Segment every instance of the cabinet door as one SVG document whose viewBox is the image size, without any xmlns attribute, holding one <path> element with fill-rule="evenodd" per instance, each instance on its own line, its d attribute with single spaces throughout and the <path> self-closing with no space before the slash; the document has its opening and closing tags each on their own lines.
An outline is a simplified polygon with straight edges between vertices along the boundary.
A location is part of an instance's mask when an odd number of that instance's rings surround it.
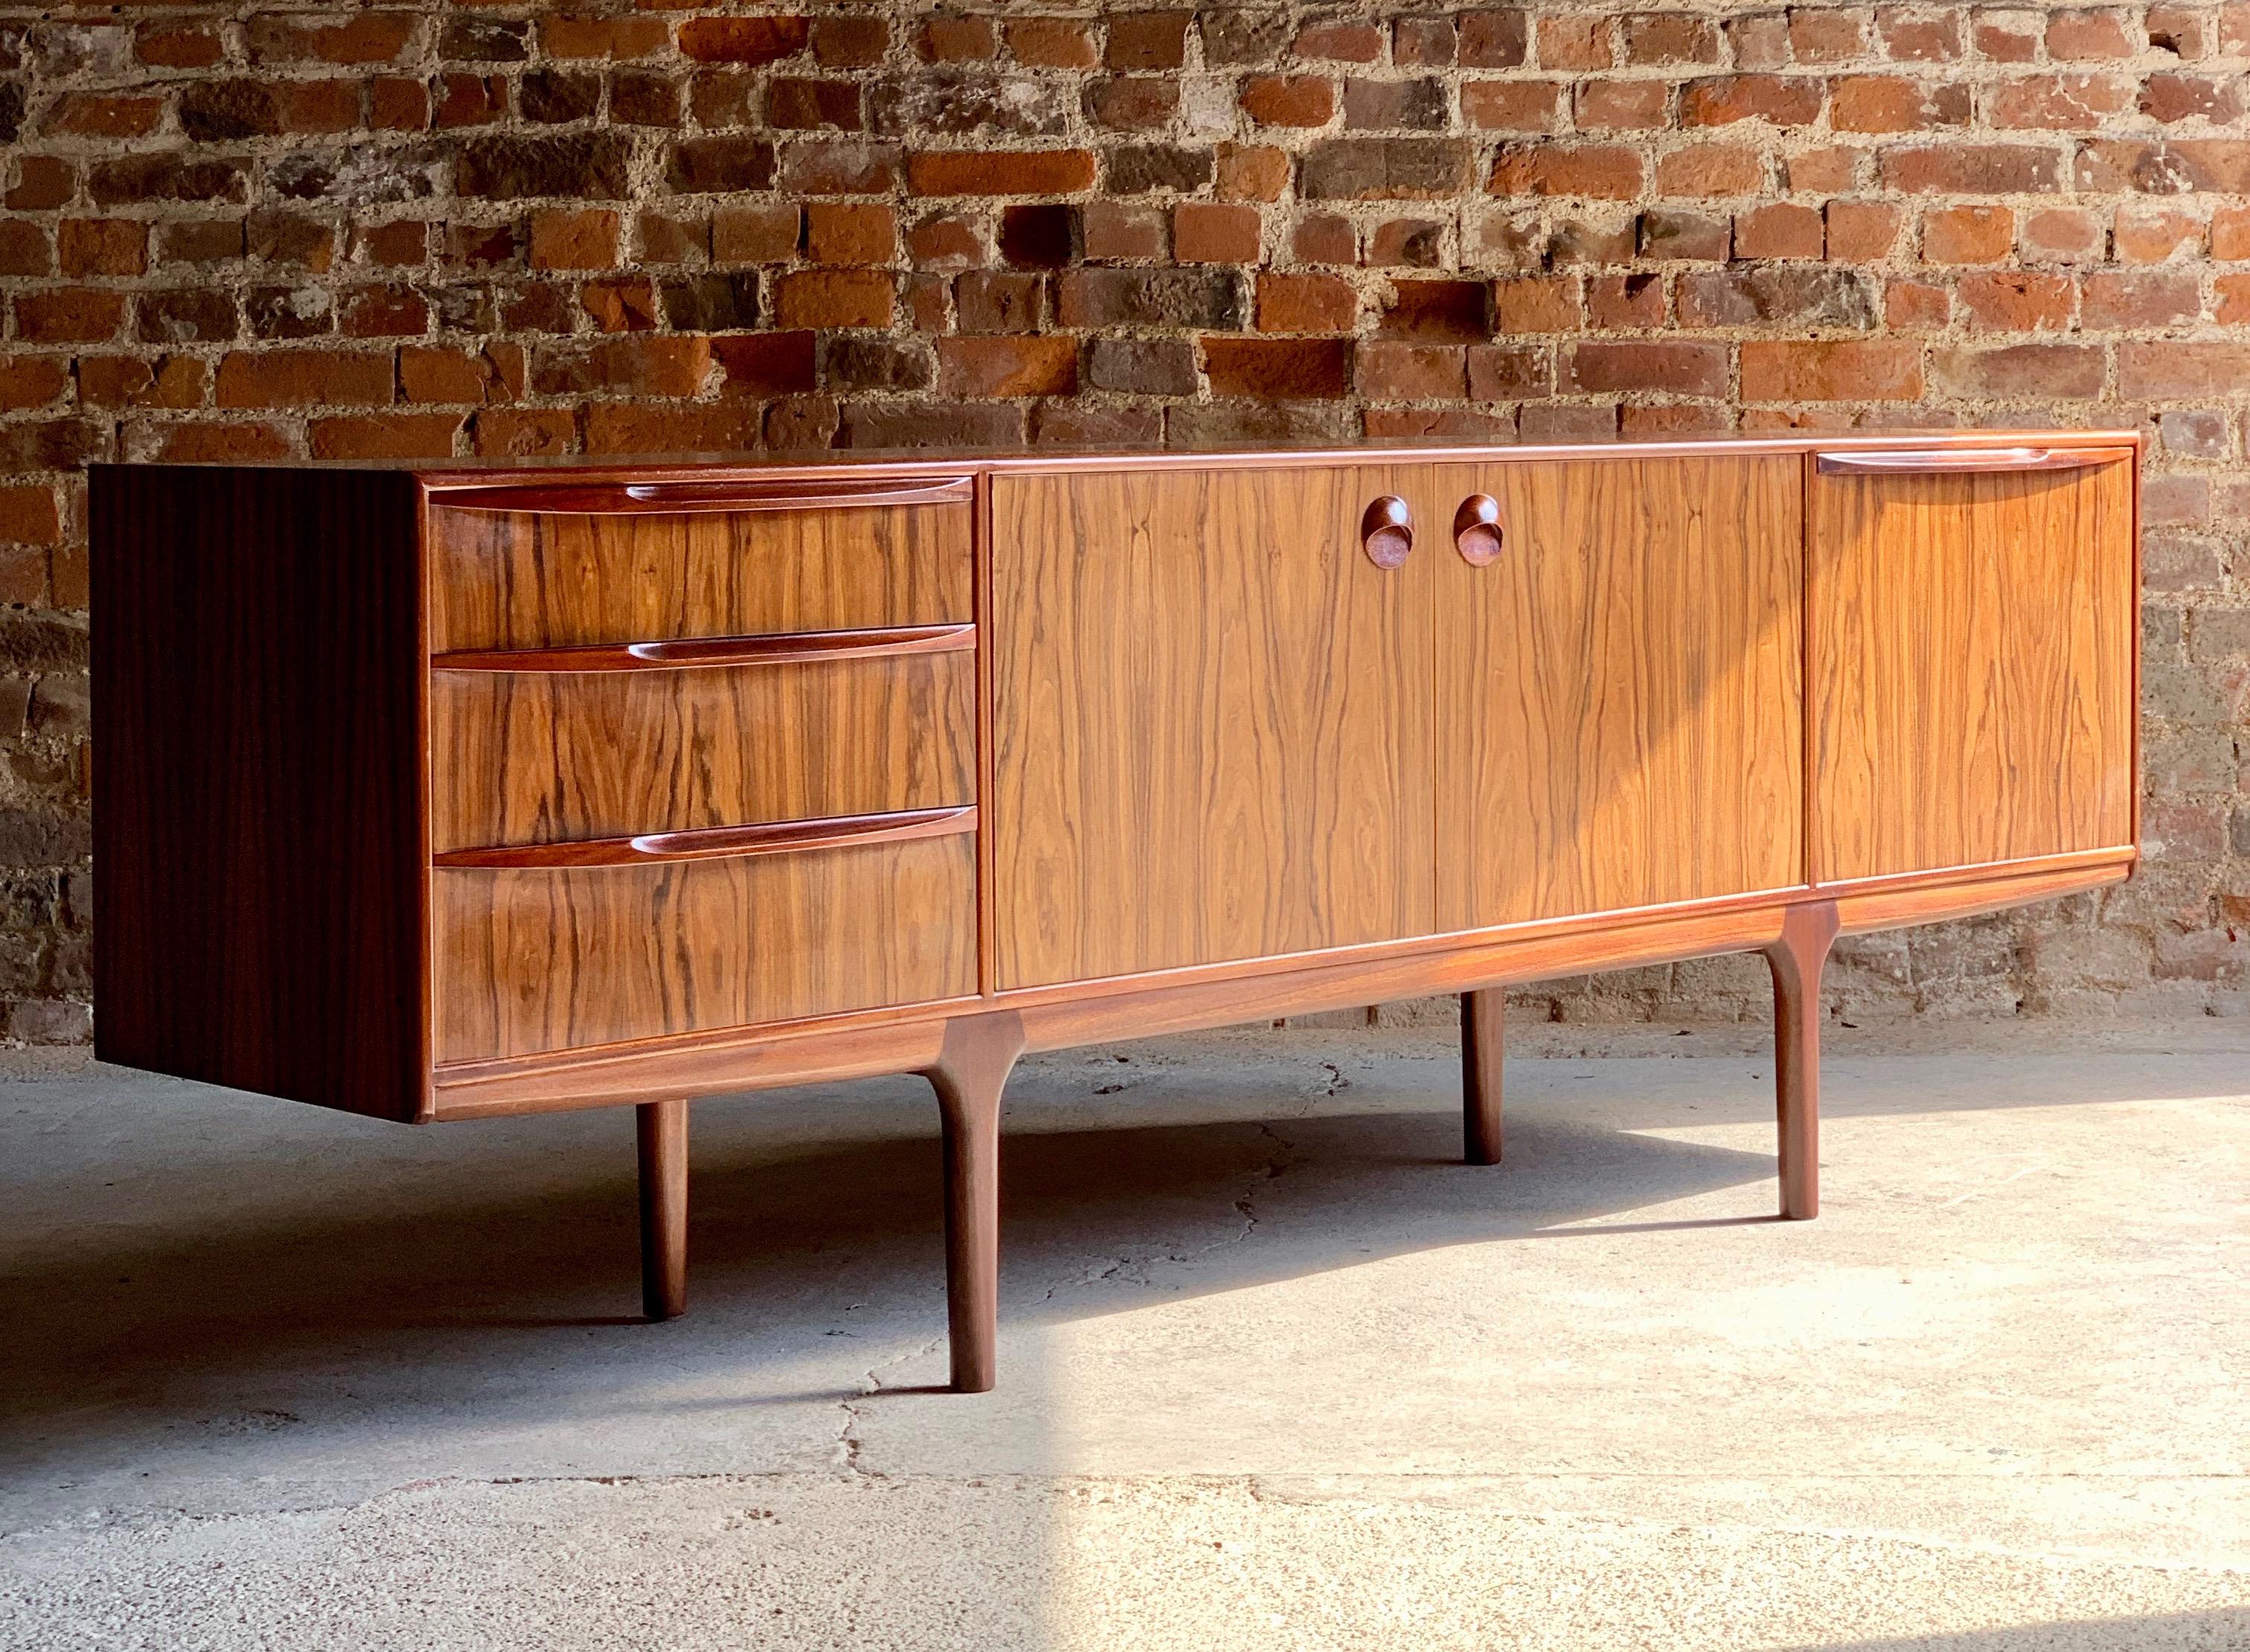
<svg viewBox="0 0 2250 1652">
<path fill-rule="evenodd" d="M 1385 467 L 1002 475 L 992 481 L 992 839 L 997 985 L 1009 988 L 1276 955 L 1426 933 L 1431 926 L 1429 745 L 1431 575 L 1440 545 L 1418 544 L 1402 567 L 1377 568 L 1362 549 L 1361 518 L 1373 499 L 1401 489 Z"/>
<path fill-rule="evenodd" d="M 2127 845 L 2132 834 L 2135 605 L 2131 467 L 2124 451 L 2093 468 L 1964 473 L 1818 473 L 1811 480 L 1815 872 L 1825 881 Z"/>
<path fill-rule="evenodd" d="M 1803 881 L 1802 467 L 1791 457 L 1564 460 L 1433 467 L 1426 488 L 1443 532 L 1436 554 L 1437 902 L 1440 926 L 1462 930 L 1783 888 Z M 1501 540 L 1491 562 L 1474 566 L 1455 549 L 1451 530 L 1458 507 L 1480 493 L 1497 501 Z"/>
</svg>

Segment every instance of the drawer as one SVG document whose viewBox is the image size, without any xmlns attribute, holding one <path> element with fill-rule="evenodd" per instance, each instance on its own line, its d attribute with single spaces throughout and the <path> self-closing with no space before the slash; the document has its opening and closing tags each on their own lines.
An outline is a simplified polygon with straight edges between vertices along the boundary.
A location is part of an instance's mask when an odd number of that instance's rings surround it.
<svg viewBox="0 0 2250 1652">
<path fill-rule="evenodd" d="M 619 650 L 571 650 L 543 669 L 452 669 L 440 655 L 431 688 L 432 839 L 437 852 L 923 809 L 974 802 L 974 630 L 956 626 L 838 644 L 843 657 L 818 658 L 822 636 L 770 639 L 779 652 L 757 659 L 756 640 L 716 655 L 742 662 L 716 666 L 652 664 Z"/>
<path fill-rule="evenodd" d="M 433 650 L 534 649 L 689 638 L 833 631 L 966 622 L 973 618 L 971 480 L 957 476 L 829 481 L 590 483 L 442 490 L 431 494 L 429 518 L 431 628 Z"/>
<path fill-rule="evenodd" d="M 438 1060 L 450 1062 L 524 1055 L 967 995 L 975 992 L 975 833 L 967 812 L 935 835 L 775 853 L 593 866 L 440 868 L 433 874 L 434 1013 Z"/>
</svg>

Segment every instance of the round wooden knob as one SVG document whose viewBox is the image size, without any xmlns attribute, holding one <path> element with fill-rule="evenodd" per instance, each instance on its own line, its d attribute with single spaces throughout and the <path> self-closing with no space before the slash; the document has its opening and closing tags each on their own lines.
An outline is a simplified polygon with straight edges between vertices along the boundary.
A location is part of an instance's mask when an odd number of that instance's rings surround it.
<svg viewBox="0 0 2250 1652">
<path fill-rule="evenodd" d="M 1503 546 L 1504 534 L 1499 502 L 1491 495 L 1480 493 L 1470 495 L 1459 508 L 1453 523 L 1454 543 L 1462 557 L 1473 566 L 1482 567 L 1497 558 Z"/>
<path fill-rule="evenodd" d="M 1377 567 L 1390 570 L 1403 565 L 1412 546 L 1411 513 L 1405 501 L 1396 495 L 1383 495 L 1371 501 L 1365 513 L 1361 524 L 1364 550 L 1369 557 Z"/>
</svg>

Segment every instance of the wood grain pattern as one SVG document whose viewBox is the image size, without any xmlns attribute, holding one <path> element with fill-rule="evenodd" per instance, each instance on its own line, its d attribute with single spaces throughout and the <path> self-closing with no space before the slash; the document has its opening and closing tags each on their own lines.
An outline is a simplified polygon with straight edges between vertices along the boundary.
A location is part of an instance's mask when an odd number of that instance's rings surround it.
<svg viewBox="0 0 2250 1652">
<path fill-rule="evenodd" d="M 798 853 L 807 850 L 899 842 L 975 832 L 977 819 L 973 805 L 956 805 L 942 808 L 709 828 L 554 843 L 455 850 L 432 857 L 437 868 L 493 867 L 579 868 L 630 867 L 655 863 Z"/>
<path fill-rule="evenodd" d="M 1488 565 L 1474 566 L 1450 550 L 1436 559 L 1436 902 L 1439 927 L 1453 930 L 1781 888 L 1802 881 L 1801 467 L 1779 457 L 1432 467 L 1419 488 L 1449 522 L 1467 495 L 1491 494 L 1507 527 L 1504 548 Z"/>
<path fill-rule="evenodd" d="M 2088 470 L 2014 474 L 1819 476 L 1811 481 L 1814 872 L 1823 881 L 1997 861 L 2128 843 L 2131 833 L 2136 623 L 2131 467 L 2121 462 Z"/>
<path fill-rule="evenodd" d="M 440 870 L 434 874 L 438 1056 L 447 1062 L 516 1055 L 962 995 L 974 989 L 974 861 L 972 836 L 959 834 L 916 841 L 763 856 L 576 870 Z"/>
<path fill-rule="evenodd" d="M 1505 990 L 1495 986 L 1460 993 L 1463 1078 L 1464 1161 L 1471 1165 L 1494 1165 L 1502 1160 L 1505 1022 Z"/>
<path fill-rule="evenodd" d="M 440 650 L 560 647 L 690 637 L 831 631 L 971 620 L 971 505 L 965 503 L 707 514 L 572 515 L 431 509 L 431 576 L 434 646 Z"/>
<path fill-rule="evenodd" d="M 1426 547 L 1391 571 L 1373 566 L 1363 551 L 1359 520 L 1371 500 L 1396 490 L 1388 468 L 1341 467 L 1323 473 L 1219 472 L 997 478 L 992 487 L 994 791 L 985 815 L 993 835 L 997 983 L 1006 988 L 1425 933 L 1430 925 L 1429 567 Z"/>
<path fill-rule="evenodd" d="M 966 501 L 972 496 L 973 476 L 956 475 L 934 478 L 839 478 L 825 480 L 784 477 L 708 481 L 691 480 L 521 484 L 497 487 L 446 490 L 441 501 L 446 509 L 614 515 L 827 509 L 849 506 Z"/>
<path fill-rule="evenodd" d="M 1819 1214 L 1819 1036 L 1822 1016 L 1821 984 L 1826 958 L 1839 930 L 1839 914 L 1833 901 L 1809 901 L 1789 908 L 1779 937 L 1765 950 L 1774 991 L 1776 1093 L 1778 1144 L 1779 1213 L 1784 1220 L 1812 1220 Z"/>
<path fill-rule="evenodd" d="M 91 489 L 93 606 L 100 639 L 93 654 L 93 709 L 102 751 L 93 768 L 96 1051 L 106 1061 L 394 1119 L 421 1117 L 428 1105 L 423 686 L 426 655 L 416 544 L 419 498 L 411 474 L 97 466 Z"/>
<path fill-rule="evenodd" d="M 451 651 L 433 657 L 432 668 L 440 671 L 588 673 L 722 667 L 755 663 L 784 663 L 974 651 L 975 626 L 962 624 L 727 638 L 704 638 L 554 649 Z"/>
<path fill-rule="evenodd" d="M 948 1024 L 939 1058 L 926 1072 L 938 1099 L 941 1115 L 949 1344 L 950 1386 L 958 1393 L 988 1393 L 996 1383 L 999 1189 L 999 1121 L 1004 1085 L 1025 1046 L 1020 1018 L 1007 1011 L 955 1020 Z"/>
<path fill-rule="evenodd" d="M 616 673 L 433 673 L 433 842 L 438 852 L 963 805 L 974 802 L 974 656 L 963 651 L 883 659 Z"/>
<path fill-rule="evenodd" d="M 638 1105 L 636 1114 L 644 1316 L 652 1323 L 675 1317 L 685 1312 L 687 1274 L 687 1220 L 688 1189 L 688 1102 L 679 1097 Z"/>
</svg>

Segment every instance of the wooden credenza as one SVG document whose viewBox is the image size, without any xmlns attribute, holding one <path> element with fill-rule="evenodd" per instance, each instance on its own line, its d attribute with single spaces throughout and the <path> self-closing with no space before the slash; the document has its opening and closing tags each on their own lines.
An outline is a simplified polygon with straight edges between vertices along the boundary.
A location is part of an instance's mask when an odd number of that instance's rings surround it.
<svg viewBox="0 0 2250 1652">
<path fill-rule="evenodd" d="M 1969 914 L 2115 882 L 2136 860 L 2137 435 L 2074 432 L 1762 439 L 1570 447 L 397 468 L 107 467 L 93 473 L 98 1054 L 109 1061 L 415 1123 L 616 1103 L 639 1106 L 645 1305 L 662 1317 L 684 1300 L 687 1099 L 815 1079 L 924 1072 L 942 1102 L 955 1385 L 992 1382 L 999 1092 L 1020 1052 L 1439 992 L 1462 993 L 1467 1156 L 1499 1156 L 1501 988 L 1511 980 L 1753 950 L 1774 967 L 1783 1213 L 1816 1213 L 1819 978 L 1834 935 Z"/>
</svg>

